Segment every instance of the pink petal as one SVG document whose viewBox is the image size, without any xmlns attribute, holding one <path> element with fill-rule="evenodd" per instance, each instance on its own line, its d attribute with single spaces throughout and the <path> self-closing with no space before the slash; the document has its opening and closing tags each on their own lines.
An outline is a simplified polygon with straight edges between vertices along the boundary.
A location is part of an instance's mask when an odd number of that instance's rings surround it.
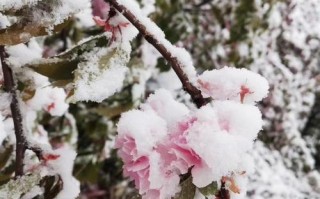
<svg viewBox="0 0 320 199">
<path fill-rule="evenodd" d="M 102 19 L 98 16 L 94 16 L 93 19 L 95 21 L 96 25 L 103 27 L 105 26 L 106 22 L 107 21 Z"/>
</svg>

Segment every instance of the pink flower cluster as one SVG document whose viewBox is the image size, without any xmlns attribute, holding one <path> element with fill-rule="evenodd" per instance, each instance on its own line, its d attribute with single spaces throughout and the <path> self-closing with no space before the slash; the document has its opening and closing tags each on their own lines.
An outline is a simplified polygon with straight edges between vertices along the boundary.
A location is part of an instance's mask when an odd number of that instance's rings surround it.
<svg viewBox="0 0 320 199">
<path fill-rule="evenodd" d="M 193 184 L 198 187 L 204 187 L 215 181 L 219 181 L 225 176 L 232 176 L 237 173 L 243 173 L 246 169 L 243 163 L 244 156 L 247 151 L 251 149 L 253 142 L 262 126 L 261 114 L 258 108 L 253 105 L 240 103 L 240 100 L 236 100 L 220 99 L 197 110 L 191 110 L 183 104 L 175 101 L 169 92 L 161 88 L 148 98 L 145 104 L 141 105 L 140 109 L 127 112 L 123 114 L 118 124 L 118 135 L 116 139 L 116 146 L 119 150 L 118 152 L 124 163 L 124 174 L 134 180 L 135 184 L 143 198 L 162 199 L 171 198 L 180 191 L 180 175 L 185 174 L 191 171 Z M 248 98 L 257 91 L 249 87 L 250 91 L 244 96 Z M 226 95 L 223 85 L 219 85 L 223 88 L 218 91 L 223 95 Z M 205 89 L 211 88 L 215 89 L 213 93 L 217 93 L 216 85 L 210 86 Z M 239 91 L 234 88 L 234 95 L 240 95 Z M 233 73 L 238 73 L 238 69 L 229 68 L 235 72 Z M 249 71 L 245 71 L 254 76 L 255 74 Z M 241 89 L 241 84 L 232 86 L 237 86 Z M 262 81 L 267 81 L 260 76 Z M 268 93 L 266 89 L 264 96 Z M 200 75 L 199 79 L 203 79 Z"/>
</svg>

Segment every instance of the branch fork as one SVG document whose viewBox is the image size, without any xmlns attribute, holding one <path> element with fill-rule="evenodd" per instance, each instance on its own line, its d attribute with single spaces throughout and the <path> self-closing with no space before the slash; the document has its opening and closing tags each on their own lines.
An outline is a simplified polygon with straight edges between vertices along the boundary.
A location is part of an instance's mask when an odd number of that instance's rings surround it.
<svg viewBox="0 0 320 199">
<path fill-rule="evenodd" d="M 23 118 L 21 113 L 18 95 L 16 89 L 16 84 L 14 79 L 12 70 L 6 62 L 6 59 L 8 56 L 5 50 L 5 47 L 0 45 L 0 55 L 3 75 L 4 81 L 4 87 L 5 91 L 11 94 L 11 100 L 10 107 L 13 120 L 16 140 L 16 159 L 15 172 L 15 176 L 23 176 L 23 171 L 25 152 L 27 149 L 32 151 L 38 156 L 39 160 L 43 159 L 42 156 L 42 151 L 39 147 L 31 146 L 27 139 L 25 135 L 23 124 Z"/>
</svg>

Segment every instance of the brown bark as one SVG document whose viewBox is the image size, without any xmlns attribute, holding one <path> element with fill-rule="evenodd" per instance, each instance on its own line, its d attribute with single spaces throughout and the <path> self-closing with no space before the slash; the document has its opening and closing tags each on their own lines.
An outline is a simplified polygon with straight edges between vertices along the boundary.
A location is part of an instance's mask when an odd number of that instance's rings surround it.
<svg viewBox="0 0 320 199">
<path fill-rule="evenodd" d="M 14 124 L 15 135 L 16 139 L 16 158 L 15 175 L 18 176 L 23 175 L 23 163 L 25 151 L 27 149 L 26 144 L 27 146 L 25 135 L 23 129 L 22 117 L 21 113 L 18 99 L 16 91 L 16 87 L 11 68 L 8 65 L 5 60 L 7 56 L 4 46 L 0 46 L 0 54 L 3 74 L 4 80 L 4 85 L 5 91 L 11 94 L 11 105 L 10 103 L 11 112 Z"/>
</svg>

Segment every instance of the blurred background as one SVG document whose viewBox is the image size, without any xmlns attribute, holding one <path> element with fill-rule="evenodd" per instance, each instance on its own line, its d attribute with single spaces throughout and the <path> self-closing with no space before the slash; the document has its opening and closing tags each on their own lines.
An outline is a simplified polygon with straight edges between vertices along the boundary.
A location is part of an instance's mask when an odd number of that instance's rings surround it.
<svg viewBox="0 0 320 199">
<path fill-rule="evenodd" d="M 184 47 L 190 52 L 199 73 L 205 70 L 220 68 L 224 66 L 244 67 L 263 75 L 270 82 L 270 94 L 259 106 L 263 114 L 265 123 L 253 150 L 249 154 L 255 159 L 255 172 L 249 179 L 247 198 L 262 199 L 295 199 L 320 198 L 320 94 L 319 90 L 320 48 L 320 0 L 314 0 L 138 0 L 144 11 L 165 32 L 167 39 L 176 45 Z M 124 198 L 139 198 L 132 183 L 122 177 L 122 163 L 113 148 L 117 122 L 121 113 L 137 107 L 156 89 L 161 87 L 170 90 L 176 98 L 192 107 L 189 96 L 182 90 L 180 82 L 164 59 L 139 34 L 133 43 L 133 50 L 125 85 L 121 91 L 101 103 L 78 103 L 70 105 L 69 112 L 62 117 L 53 117 L 45 113 L 37 115 L 39 123 L 48 134 L 51 144 L 55 147 L 67 142 L 76 146 L 78 155 L 75 162 L 74 175 L 81 183 L 81 199 Z M 57 34 L 43 38 L 44 57 L 51 57 L 64 51 L 84 38 L 102 33 L 103 29 L 96 26 L 92 19 L 93 15 L 106 19 L 106 3 L 102 0 L 91 0 L 86 10 L 75 16 L 68 25 Z"/>
</svg>

